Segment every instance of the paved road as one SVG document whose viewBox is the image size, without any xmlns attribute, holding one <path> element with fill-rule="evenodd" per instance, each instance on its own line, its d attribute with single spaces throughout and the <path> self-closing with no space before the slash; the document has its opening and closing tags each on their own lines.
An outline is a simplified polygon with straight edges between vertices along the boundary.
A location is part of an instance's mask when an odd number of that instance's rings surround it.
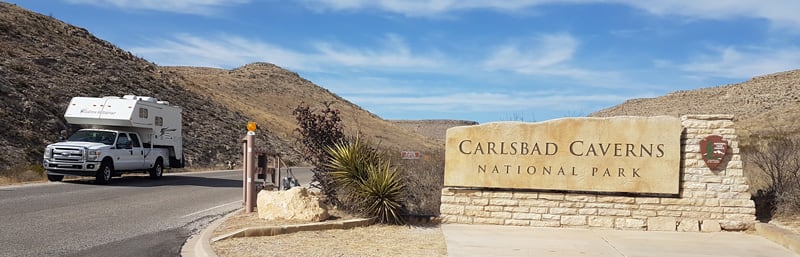
<svg viewBox="0 0 800 257">
<path fill-rule="evenodd" d="M 113 179 L 109 185 L 96 185 L 90 180 L 85 180 L 17 186 L 0 186 L 0 256 L 178 256 L 181 246 L 190 235 L 216 218 L 241 207 L 241 172 L 237 171 L 167 174 L 160 180 L 151 180 L 145 177 L 133 176 Z"/>
</svg>

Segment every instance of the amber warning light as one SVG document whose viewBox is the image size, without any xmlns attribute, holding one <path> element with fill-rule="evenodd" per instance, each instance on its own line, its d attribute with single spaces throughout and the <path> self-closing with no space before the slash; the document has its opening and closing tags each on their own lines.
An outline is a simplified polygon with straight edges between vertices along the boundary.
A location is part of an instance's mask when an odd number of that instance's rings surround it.
<svg viewBox="0 0 800 257">
<path fill-rule="evenodd" d="M 255 132 L 255 131 L 257 127 L 256 123 L 251 121 L 247 123 L 247 128 L 248 132 Z"/>
</svg>

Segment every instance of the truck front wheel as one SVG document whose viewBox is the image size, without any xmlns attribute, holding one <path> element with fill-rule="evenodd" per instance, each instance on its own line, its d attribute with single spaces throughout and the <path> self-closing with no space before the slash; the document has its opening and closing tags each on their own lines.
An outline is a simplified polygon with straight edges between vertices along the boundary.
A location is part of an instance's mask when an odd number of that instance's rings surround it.
<svg viewBox="0 0 800 257">
<path fill-rule="evenodd" d="M 64 176 L 62 175 L 52 175 L 48 174 L 47 177 L 49 181 L 54 182 L 58 182 L 63 180 Z"/>
<path fill-rule="evenodd" d="M 153 167 L 149 172 L 150 178 L 153 179 L 159 179 L 163 174 L 163 160 L 159 158 L 160 159 L 157 159 Z"/>
<path fill-rule="evenodd" d="M 110 161 L 103 161 L 101 165 L 99 170 L 97 171 L 96 176 L 95 182 L 98 184 L 108 184 L 111 179 L 114 170 L 113 165 Z"/>
</svg>

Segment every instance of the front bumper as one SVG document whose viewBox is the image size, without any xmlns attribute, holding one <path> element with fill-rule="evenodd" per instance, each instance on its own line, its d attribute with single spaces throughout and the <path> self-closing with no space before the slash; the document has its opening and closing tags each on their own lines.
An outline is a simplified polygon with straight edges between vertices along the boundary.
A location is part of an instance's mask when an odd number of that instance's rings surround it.
<svg viewBox="0 0 800 257">
<path fill-rule="evenodd" d="M 64 175 L 87 176 L 94 176 L 100 167 L 100 162 L 93 162 L 89 161 L 81 162 L 57 162 L 48 160 L 44 160 L 43 166 L 49 175 Z"/>
</svg>

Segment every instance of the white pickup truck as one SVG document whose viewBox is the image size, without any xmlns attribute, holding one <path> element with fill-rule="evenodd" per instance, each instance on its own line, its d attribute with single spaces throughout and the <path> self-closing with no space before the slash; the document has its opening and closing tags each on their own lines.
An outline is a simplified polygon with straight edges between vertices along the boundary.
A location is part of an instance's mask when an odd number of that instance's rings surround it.
<svg viewBox="0 0 800 257">
<path fill-rule="evenodd" d="M 68 123 L 82 125 L 90 128 L 78 130 L 65 141 L 49 145 L 45 148 L 43 164 L 50 181 L 61 181 L 65 175 L 84 176 L 94 176 L 97 184 L 106 184 L 114 177 L 127 172 L 148 172 L 151 178 L 160 178 L 165 167 L 179 168 L 184 166 L 182 139 L 182 125 L 181 108 L 152 97 L 127 95 L 122 97 L 73 97 L 64 116 Z"/>
</svg>

